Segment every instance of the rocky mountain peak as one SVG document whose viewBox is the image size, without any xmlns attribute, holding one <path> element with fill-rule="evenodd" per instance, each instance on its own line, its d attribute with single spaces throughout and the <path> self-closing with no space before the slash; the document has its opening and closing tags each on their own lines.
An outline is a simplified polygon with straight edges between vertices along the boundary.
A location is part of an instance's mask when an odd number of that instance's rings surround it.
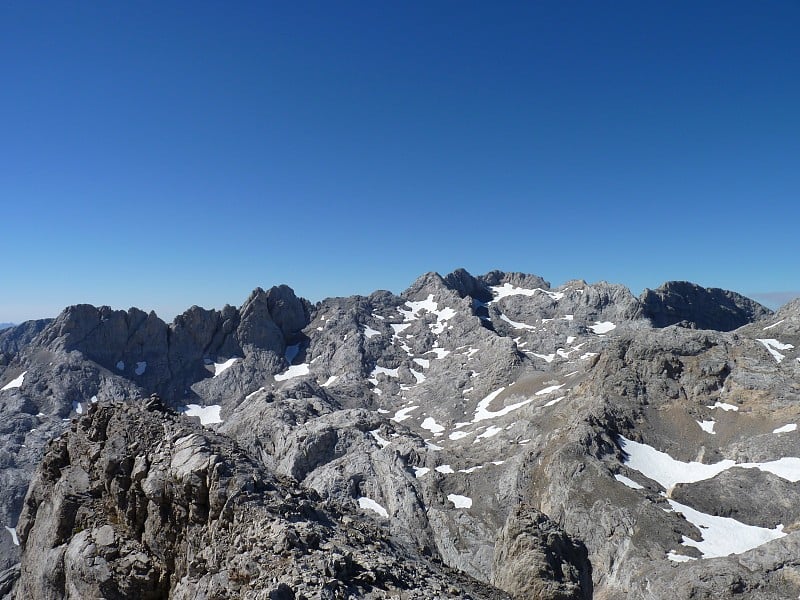
<svg viewBox="0 0 800 600">
<path fill-rule="evenodd" d="M 783 305 L 775 314 L 775 318 L 783 318 L 797 320 L 795 319 L 800 319 L 800 296 Z"/>
<path fill-rule="evenodd" d="M 447 286 L 457 292 L 462 298 L 468 296 L 484 303 L 491 301 L 492 295 L 486 284 L 479 279 L 473 276 L 463 268 L 459 268 L 444 277 L 444 281 Z"/>
<path fill-rule="evenodd" d="M 508 284 L 519 288 L 534 289 L 539 288 L 546 289 L 550 289 L 550 283 L 538 276 L 534 275 L 516 272 L 505 272 L 494 270 L 477 278 L 488 286 L 499 286 L 504 284 Z"/>
<path fill-rule="evenodd" d="M 640 297 L 645 313 L 657 328 L 677 324 L 694 328 L 730 331 L 753 321 L 772 314 L 771 310 L 752 300 L 734 292 L 717 288 L 704 288 L 696 284 L 684 281 L 671 281 L 654 290 L 646 289 Z"/>
<path fill-rule="evenodd" d="M 436 294 L 442 291 L 450 289 L 441 275 L 435 272 L 428 272 L 416 279 L 401 295 L 402 296 L 411 300 L 418 300 L 423 299 L 430 294 Z"/>
<path fill-rule="evenodd" d="M 672 599 L 797 597 L 796 557 L 800 552 L 799 515 L 793 499 L 800 497 L 800 300 L 771 316 L 734 293 L 674 282 L 636 298 L 622 285 L 574 280 L 553 288 L 539 276 L 495 271 L 479 277 L 460 269 L 444 276 L 428 272 L 399 296 L 386 291 L 324 300 L 312 306 L 286 286 L 255 289 L 240 307 L 190 308 L 167 326 L 151 313 L 73 306 L 52 322 L 28 323 L 0 332 L 0 572 L 0 598 L 62 597 L 68 587 L 81 597 L 414 598 Z M 747 324 L 727 332 L 734 319 Z"/>
</svg>

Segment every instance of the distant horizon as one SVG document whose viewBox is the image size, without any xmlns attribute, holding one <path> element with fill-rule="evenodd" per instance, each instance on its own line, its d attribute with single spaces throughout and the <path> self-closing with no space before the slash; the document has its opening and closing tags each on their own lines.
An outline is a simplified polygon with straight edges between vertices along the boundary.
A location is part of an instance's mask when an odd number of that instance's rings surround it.
<svg viewBox="0 0 800 600">
<path fill-rule="evenodd" d="M 736 0 L 660 4 L 623 0 L 610 5 L 590 1 L 489 3 L 476 0 L 395 3 L 236 2 L 145 0 L 135 3 L 0 3 L 0 48 L 4 88 L 0 101 L 4 153 L 0 195 L 4 200 L 0 253 L 4 258 L 0 319 L 14 321 L 53 316 L 72 303 L 141 306 L 169 317 L 196 303 L 214 307 L 243 300 L 254 287 L 285 283 L 307 298 L 370 293 L 374 288 L 399 292 L 423 271 L 449 272 L 460 265 L 477 274 L 495 269 L 535 273 L 554 283 L 574 278 L 621 283 L 633 291 L 680 279 L 778 302 L 800 288 L 796 242 L 800 211 L 800 35 L 800 2 L 781 0 L 765 4 Z"/>
<path fill-rule="evenodd" d="M 0 314 L 0 329 L 5 325 L 18 325 L 26 321 L 52 318 L 56 317 L 69 306 L 79 304 L 89 304 L 97 307 L 108 306 L 115 310 L 127 310 L 137 308 L 148 313 L 152 311 L 160 318 L 168 323 L 194 305 L 211 310 L 219 310 L 227 305 L 240 307 L 255 289 L 260 288 L 267 290 L 273 286 L 286 285 L 292 288 L 296 295 L 314 304 L 329 298 L 355 296 L 353 295 L 367 296 L 374 292 L 384 290 L 400 295 L 412 285 L 416 279 L 429 272 L 435 272 L 442 276 L 452 273 L 454 269 L 446 272 L 434 271 L 424 271 L 401 287 L 396 289 L 378 286 L 372 289 L 355 291 L 349 294 L 330 294 L 318 296 L 307 295 L 293 285 L 283 282 L 255 285 L 241 295 L 239 300 L 233 299 L 210 303 L 191 301 L 182 306 L 159 307 L 155 304 L 148 306 L 133 304 L 101 302 L 73 302 L 56 309 L 51 314 L 14 320 Z M 774 311 L 796 298 L 800 297 L 800 291 L 781 291 L 748 293 L 719 286 L 705 285 L 701 282 L 684 279 L 670 279 L 651 286 L 645 286 L 637 289 L 620 282 L 607 279 L 589 280 L 578 277 L 567 278 L 559 283 L 554 283 L 541 274 L 515 270 L 501 270 L 505 273 L 521 273 L 540 277 L 549 282 L 552 289 L 558 288 L 571 281 L 582 280 L 589 284 L 604 282 L 625 286 L 636 297 L 640 297 L 645 289 L 656 289 L 662 285 L 671 281 L 688 281 L 704 288 L 726 289 L 752 299 Z M 500 269 L 490 269 L 486 271 L 476 272 L 466 269 L 472 276 L 481 276 Z"/>
</svg>

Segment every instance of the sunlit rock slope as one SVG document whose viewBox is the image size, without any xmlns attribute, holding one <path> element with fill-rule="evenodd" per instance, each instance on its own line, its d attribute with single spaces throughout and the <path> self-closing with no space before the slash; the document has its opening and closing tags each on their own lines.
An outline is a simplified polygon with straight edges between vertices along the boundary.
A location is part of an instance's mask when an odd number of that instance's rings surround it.
<svg viewBox="0 0 800 600">
<path fill-rule="evenodd" d="M 398 296 L 386 291 L 310 304 L 285 286 L 255 291 L 241 307 L 214 311 L 193 307 L 168 325 L 150 313 L 72 306 L 52 321 L 25 324 L 0 332 L 2 436 L 0 503 L 0 591 L 21 599 L 33 590 L 83 589 L 113 597 L 134 597 L 130 585 L 159 597 L 199 597 L 236 581 L 224 597 L 303 598 L 370 597 L 655 598 L 796 598 L 800 593 L 800 403 L 800 300 L 772 312 L 733 292 L 673 282 L 635 298 L 623 285 L 570 281 L 556 289 L 534 275 L 494 272 L 476 277 L 462 270 L 443 276 L 428 272 Z M 344 567 L 330 567 L 306 541 L 275 563 L 254 540 L 281 529 L 279 495 L 301 515 L 291 522 L 342 549 Z M 203 502 L 171 516 L 155 508 L 136 461 L 175 465 L 176 452 L 191 463 L 186 474 L 166 470 L 154 495 L 187 494 L 186 485 L 201 486 Z M 124 441 L 94 440 L 99 414 L 116 426 Z M 64 573 L 54 584 L 41 572 L 43 560 L 54 561 Z M 147 411 L 141 399 L 158 393 L 168 409 Z M 149 432 L 138 442 L 122 435 L 125 422 Z M 202 460 L 178 445 L 178 439 L 196 440 Z M 179 546 L 164 550 L 163 528 L 171 527 Z M 102 577 L 85 566 L 100 556 L 108 565 Z M 94 452 L 106 466 L 101 474 L 81 456 Z M 374 575 L 409 566 L 396 581 Z M 100 553 L 97 539 L 113 541 L 111 555 Z M 204 551 L 202 562 L 186 554 Z M 125 580 L 134 569 L 141 579 Z"/>
</svg>

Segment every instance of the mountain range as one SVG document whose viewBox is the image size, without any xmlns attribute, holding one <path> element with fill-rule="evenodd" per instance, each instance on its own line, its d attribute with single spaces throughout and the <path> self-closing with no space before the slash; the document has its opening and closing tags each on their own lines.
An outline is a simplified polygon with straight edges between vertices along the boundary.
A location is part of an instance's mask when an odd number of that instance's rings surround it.
<svg viewBox="0 0 800 600">
<path fill-rule="evenodd" d="M 399 296 L 386 291 L 310 303 L 285 285 L 254 290 L 241 306 L 214 310 L 192 307 L 168 324 L 152 313 L 76 304 L 50 320 L 29 321 L 0 332 L 0 598 L 504 598 L 525 599 L 796 598 L 800 593 L 800 299 L 773 311 L 734 292 L 674 281 L 636 297 L 624 286 L 575 280 L 555 288 L 538 276 L 494 271 L 478 277 L 459 269 L 447 275 L 425 273 Z"/>
</svg>

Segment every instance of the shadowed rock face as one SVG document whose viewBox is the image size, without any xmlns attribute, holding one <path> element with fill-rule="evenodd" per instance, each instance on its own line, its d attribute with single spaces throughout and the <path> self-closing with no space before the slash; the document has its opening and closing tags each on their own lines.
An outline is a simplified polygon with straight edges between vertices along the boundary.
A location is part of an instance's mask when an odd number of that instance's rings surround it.
<svg viewBox="0 0 800 600">
<path fill-rule="evenodd" d="M 0 465 L 0 570 L 0 598 L 16 584 L 13 596 L 73 597 L 262 597 L 267 598 L 410 597 L 623 598 L 779 598 L 800 596 L 800 533 L 796 533 L 794 461 L 800 461 L 800 301 L 770 316 L 734 294 L 668 283 L 646 303 L 621 285 L 574 280 L 554 288 L 535 275 L 494 272 L 479 277 L 460 270 L 448 275 L 425 274 L 399 295 L 384 291 L 308 304 L 285 286 L 255 290 L 240 308 L 189 309 L 169 325 L 142 311 L 73 306 L 53 321 L 0 332 L 6 363 L 0 377 Z M 157 391 L 169 408 L 201 415 L 207 425 L 151 402 L 152 412 L 137 400 Z M 681 327 L 661 327 L 658 315 L 680 316 Z M 732 332 L 722 331 L 730 315 L 747 323 Z M 719 516 L 735 534 L 719 537 Z M 754 545 L 724 546 L 757 534 Z M 696 479 L 697 468 L 721 468 Z M 51 577 L 41 565 L 58 565 Z"/>
<path fill-rule="evenodd" d="M 644 313 L 657 328 L 678 324 L 691 328 L 730 331 L 772 314 L 772 311 L 758 303 L 737 293 L 717 288 L 703 288 L 691 282 L 668 282 L 654 290 L 645 290 L 640 298 L 644 308 Z"/>
</svg>

